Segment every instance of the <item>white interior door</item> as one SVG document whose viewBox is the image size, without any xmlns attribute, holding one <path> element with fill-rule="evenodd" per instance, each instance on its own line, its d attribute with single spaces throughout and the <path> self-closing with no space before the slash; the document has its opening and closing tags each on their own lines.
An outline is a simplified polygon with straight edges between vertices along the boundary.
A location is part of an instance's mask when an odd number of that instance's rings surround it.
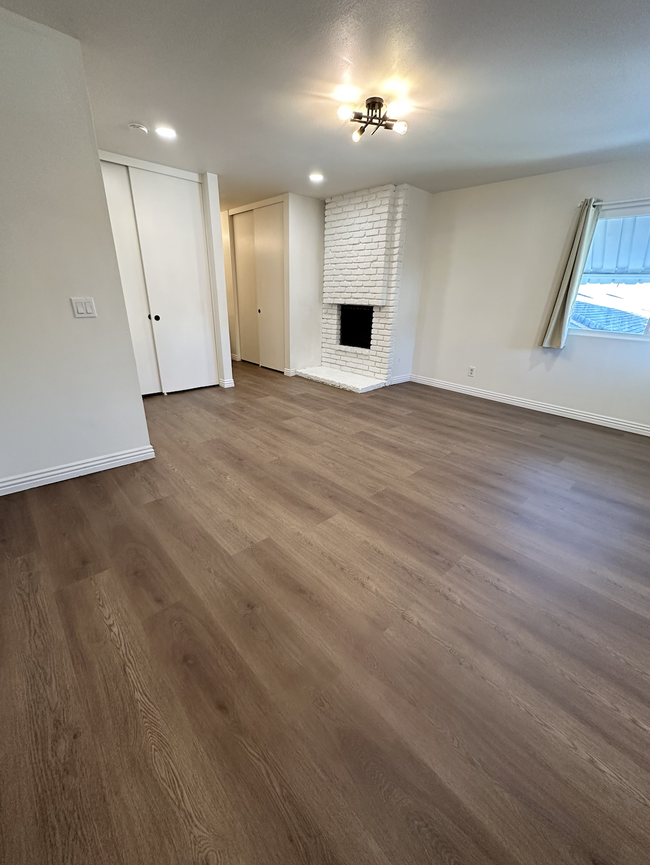
<svg viewBox="0 0 650 865">
<path fill-rule="evenodd" d="M 252 210 L 233 215 L 233 237 L 235 256 L 235 263 L 240 336 L 240 355 L 242 359 L 254 363 L 259 363 L 258 318 L 257 282 L 256 277 L 255 254 L 254 212 Z"/>
<path fill-rule="evenodd" d="M 146 170 L 128 167 L 154 334 L 162 387 L 165 392 L 215 385 L 218 381 L 216 343 L 200 187 L 199 183 Z"/>
<path fill-rule="evenodd" d="M 279 203 L 253 209 L 255 244 L 255 267 L 257 287 L 259 362 L 262 366 L 281 371 L 285 369 L 285 317 L 284 288 L 284 204 Z"/>
<path fill-rule="evenodd" d="M 142 394 L 158 393 L 162 390 L 151 323 L 149 319 L 149 307 L 128 173 L 126 166 L 103 162 L 101 164 L 116 252 Z"/>
</svg>

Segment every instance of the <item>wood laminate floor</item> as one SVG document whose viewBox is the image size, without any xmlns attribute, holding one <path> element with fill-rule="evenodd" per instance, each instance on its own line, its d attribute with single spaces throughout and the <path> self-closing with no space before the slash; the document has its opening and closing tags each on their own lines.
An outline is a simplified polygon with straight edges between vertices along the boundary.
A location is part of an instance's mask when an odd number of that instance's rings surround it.
<svg viewBox="0 0 650 865">
<path fill-rule="evenodd" d="M 646 865 L 650 860 L 650 443 L 649 439 L 409 383 L 359 395 L 237 363 L 235 390 L 208 389 L 145 400 L 156 460 L 0 498 L 0 861 L 5 865 L 149 865 L 330 863 L 334 865 L 543 865 Z"/>
</svg>

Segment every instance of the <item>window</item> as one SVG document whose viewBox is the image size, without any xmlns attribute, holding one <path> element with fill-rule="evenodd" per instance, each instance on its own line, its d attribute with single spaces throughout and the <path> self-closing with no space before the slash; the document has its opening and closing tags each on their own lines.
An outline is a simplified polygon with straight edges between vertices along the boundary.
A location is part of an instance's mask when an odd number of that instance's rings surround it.
<svg viewBox="0 0 650 865">
<path fill-rule="evenodd" d="M 650 337 L 650 213 L 641 215 L 611 217 L 606 215 L 599 219 L 588 255 L 580 288 L 572 313 L 570 327 L 575 329 L 638 335 Z"/>
</svg>

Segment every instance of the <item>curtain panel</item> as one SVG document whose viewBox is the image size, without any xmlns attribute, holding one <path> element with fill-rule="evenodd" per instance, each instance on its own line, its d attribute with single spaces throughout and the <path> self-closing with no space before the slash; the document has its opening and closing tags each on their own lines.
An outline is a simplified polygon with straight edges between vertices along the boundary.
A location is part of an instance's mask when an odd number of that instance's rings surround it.
<svg viewBox="0 0 650 865">
<path fill-rule="evenodd" d="M 582 201 L 571 245 L 558 288 L 555 301 L 541 345 L 548 348 L 562 349 L 565 344 L 572 312 L 583 274 L 590 247 L 603 202 L 598 199 L 591 198 Z"/>
</svg>

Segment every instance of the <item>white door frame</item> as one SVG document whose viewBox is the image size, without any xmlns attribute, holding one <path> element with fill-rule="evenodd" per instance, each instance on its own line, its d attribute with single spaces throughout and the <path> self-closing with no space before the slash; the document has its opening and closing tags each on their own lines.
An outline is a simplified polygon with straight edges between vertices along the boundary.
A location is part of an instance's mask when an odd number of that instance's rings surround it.
<svg viewBox="0 0 650 865">
<path fill-rule="evenodd" d="M 100 150 L 99 155 L 100 160 L 120 164 L 196 182 L 200 185 L 203 211 L 208 264 L 208 273 L 214 324 L 214 332 L 219 382 L 220 387 L 233 387 L 232 367 L 227 308 L 227 301 L 223 247 L 220 224 L 218 175 L 206 173 L 199 174 Z"/>
</svg>

